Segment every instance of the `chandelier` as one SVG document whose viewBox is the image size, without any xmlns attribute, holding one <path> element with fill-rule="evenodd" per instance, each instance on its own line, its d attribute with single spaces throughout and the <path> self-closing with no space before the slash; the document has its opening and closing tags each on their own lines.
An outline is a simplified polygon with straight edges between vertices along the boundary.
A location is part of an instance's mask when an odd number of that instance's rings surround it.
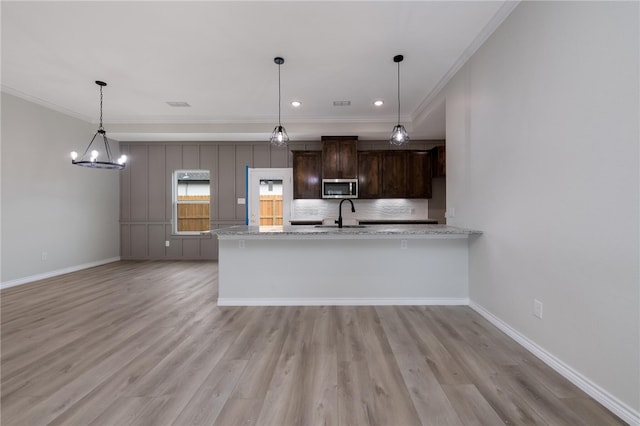
<svg viewBox="0 0 640 426">
<path fill-rule="evenodd" d="M 122 155 L 114 162 L 106 133 L 103 127 L 103 88 L 107 83 L 100 81 L 94 81 L 100 88 L 100 115 L 99 126 L 97 130 L 86 149 L 81 157 L 78 157 L 78 153 L 74 151 L 71 154 L 72 164 L 85 167 L 104 169 L 114 169 L 121 170 L 125 168 L 127 157 L 126 155 Z M 99 144 L 100 137 L 103 139 L 106 159 L 98 159 L 101 153 L 94 147 L 92 150 L 92 146 L 95 140 Z"/>
</svg>

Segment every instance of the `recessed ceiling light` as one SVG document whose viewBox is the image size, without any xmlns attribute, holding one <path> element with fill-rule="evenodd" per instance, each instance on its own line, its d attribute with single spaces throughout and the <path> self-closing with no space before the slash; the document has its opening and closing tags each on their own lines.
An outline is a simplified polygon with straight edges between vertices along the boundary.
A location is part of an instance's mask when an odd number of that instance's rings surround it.
<svg viewBox="0 0 640 426">
<path fill-rule="evenodd" d="M 379 107 L 380 106 L 381 106 L 385 103 L 381 100 L 376 100 L 375 102 L 374 100 L 374 105 Z"/>
<path fill-rule="evenodd" d="M 301 106 L 302 105 L 300 101 L 293 101 L 292 100 L 291 105 L 296 108 Z"/>
<path fill-rule="evenodd" d="M 191 107 L 191 106 L 188 102 L 180 101 L 168 101 L 166 102 L 169 106 L 174 107 Z"/>
</svg>

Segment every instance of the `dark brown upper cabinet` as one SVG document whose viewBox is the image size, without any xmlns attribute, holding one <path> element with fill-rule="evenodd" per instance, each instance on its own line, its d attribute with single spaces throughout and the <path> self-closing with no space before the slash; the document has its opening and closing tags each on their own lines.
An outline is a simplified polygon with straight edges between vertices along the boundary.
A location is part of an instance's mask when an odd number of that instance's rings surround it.
<svg viewBox="0 0 640 426">
<path fill-rule="evenodd" d="M 382 197 L 382 153 L 379 151 L 363 151 L 358 153 L 358 172 L 359 192 L 358 197 L 364 199 L 374 199 Z"/>
<path fill-rule="evenodd" d="M 406 181 L 406 151 L 382 151 L 382 198 L 406 198 L 407 194 Z"/>
<path fill-rule="evenodd" d="M 293 151 L 293 161 L 294 199 L 317 199 L 321 198 L 322 151 Z"/>
<path fill-rule="evenodd" d="M 357 141 L 357 137 L 344 137 L 322 136 L 322 178 L 327 179 L 354 179 L 358 178 Z"/>
<path fill-rule="evenodd" d="M 408 150 L 398 151 L 362 151 L 358 152 L 358 166 L 359 198 L 369 199 L 384 198 L 432 198 L 431 163 L 431 154 L 427 151 L 412 151 Z"/>
<path fill-rule="evenodd" d="M 430 150 L 431 154 L 432 168 L 432 177 L 446 177 L 446 150 L 444 145 L 435 147 Z"/>
<path fill-rule="evenodd" d="M 406 158 L 406 198 L 432 198 L 432 176 L 431 169 L 432 163 L 430 151 L 407 151 Z"/>
</svg>

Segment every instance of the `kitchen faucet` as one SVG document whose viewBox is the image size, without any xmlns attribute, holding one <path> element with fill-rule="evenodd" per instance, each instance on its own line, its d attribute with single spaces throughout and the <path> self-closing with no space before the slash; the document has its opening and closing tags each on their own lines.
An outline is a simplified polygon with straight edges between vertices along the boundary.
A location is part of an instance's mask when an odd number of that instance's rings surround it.
<svg viewBox="0 0 640 426">
<path fill-rule="evenodd" d="M 355 208 L 353 203 L 351 199 L 344 199 L 340 201 L 339 208 L 339 214 L 338 219 L 334 223 L 338 224 L 338 228 L 342 228 L 343 224 L 342 211 L 341 212 L 343 202 L 348 201 L 351 203 L 351 211 L 355 213 Z"/>
</svg>

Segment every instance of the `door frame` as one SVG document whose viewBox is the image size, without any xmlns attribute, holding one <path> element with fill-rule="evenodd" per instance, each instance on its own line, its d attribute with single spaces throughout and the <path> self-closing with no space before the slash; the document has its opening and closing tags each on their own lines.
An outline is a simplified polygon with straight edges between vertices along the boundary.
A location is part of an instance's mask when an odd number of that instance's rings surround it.
<svg viewBox="0 0 640 426">
<path fill-rule="evenodd" d="M 292 168 L 248 168 L 248 177 L 247 202 L 248 206 L 247 211 L 247 224 L 250 226 L 259 226 L 260 212 L 260 180 L 265 179 L 282 180 L 283 184 L 283 226 L 290 225 L 293 195 L 293 175 Z"/>
</svg>

